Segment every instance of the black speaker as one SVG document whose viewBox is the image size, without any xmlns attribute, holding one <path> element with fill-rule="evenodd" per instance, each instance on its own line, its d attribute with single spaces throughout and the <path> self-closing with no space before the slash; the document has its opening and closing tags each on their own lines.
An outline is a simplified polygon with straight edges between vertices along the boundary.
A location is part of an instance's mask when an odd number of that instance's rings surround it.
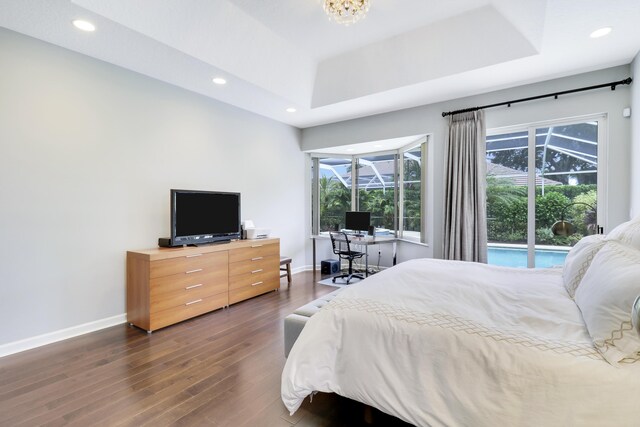
<svg viewBox="0 0 640 427">
<path fill-rule="evenodd" d="M 375 227 L 373 226 L 369 226 L 368 231 L 368 235 L 370 236 L 374 236 L 375 232 Z"/>
<path fill-rule="evenodd" d="M 172 247 L 172 242 L 170 238 L 159 238 L 158 241 L 158 246 L 161 247 Z"/>
<path fill-rule="evenodd" d="M 338 260 L 330 259 L 329 260 L 325 260 L 321 261 L 321 274 L 335 274 L 339 272 L 340 270 L 340 263 Z"/>
<path fill-rule="evenodd" d="M 182 246 L 181 244 L 179 245 L 174 245 L 171 239 L 172 238 L 165 237 L 167 238 L 159 238 L 158 241 L 158 246 L 161 247 L 171 247 Z"/>
</svg>

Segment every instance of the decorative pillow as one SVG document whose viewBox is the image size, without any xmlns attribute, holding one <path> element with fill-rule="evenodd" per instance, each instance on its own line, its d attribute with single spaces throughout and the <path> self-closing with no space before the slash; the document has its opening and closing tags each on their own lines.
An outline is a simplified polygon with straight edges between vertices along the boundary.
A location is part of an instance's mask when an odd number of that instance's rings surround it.
<svg viewBox="0 0 640 427">
<path fill-rule="evenodd" d="M 565 260 L 563 271 L 563 281 L 568 293 L 573 299 L 575 292 L 588 269 L 593 259 L 598 252 L 605 244 L 605 237 L 602 235 L 591 235 L 583 238 L 570 250 Z"/>
<path fill-rule="evenodd" d="M 640 216 L 639 216 L 614 228 L 611 232 L 607 234 L 606 239 L 607 241 L 612 240 L 621 242 L 640 250 Z"/>
<path fill-rule="evenodd" d="M 582 313 L 583 318 L 595 346 L 609 363 L 614 364 L 620 362 L 627 363 L 640 361 L 640 337 L 632 326 L 631 312 L 634 301 L 640 293 L 640 251 L 629 246 L 613 241 L 608 241 L 596 255 L 575 294 L 575 300 Z"/>
</svg>

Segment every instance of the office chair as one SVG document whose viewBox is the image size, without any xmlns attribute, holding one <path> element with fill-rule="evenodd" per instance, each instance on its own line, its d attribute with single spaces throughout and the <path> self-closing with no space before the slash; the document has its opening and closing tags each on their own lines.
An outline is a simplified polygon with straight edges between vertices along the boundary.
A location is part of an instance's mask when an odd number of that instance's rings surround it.
<svg viewBox="0 0 640 427">
<path fill-rule="evenodd" d="M 353 273 L 353 260 L 365 256 L 363 252 L 352 251 L 350 247 L 350 243 L 348 236 L 345 232 L 330 232 L 330 236 L 333 249 L 333 253 L 337 255 L 342 259 L 348 260 L 349 265 L 348 269 L 348 273 L 333 277 L 332 281 L 334 284 L 337 278 L 347 278 L 346 283 L 347 285 L 353 278 L 364 279 L 363 275 Z M 342 242 L 346 243 L 347 251 L 342 250 L 340 245 Z"/>
</svg>

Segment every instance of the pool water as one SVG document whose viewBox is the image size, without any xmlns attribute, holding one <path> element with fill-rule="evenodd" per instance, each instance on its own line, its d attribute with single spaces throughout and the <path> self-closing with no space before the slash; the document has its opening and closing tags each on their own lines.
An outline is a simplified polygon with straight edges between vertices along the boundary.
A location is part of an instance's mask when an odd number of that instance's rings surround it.
<svg viewBox="0 0 640 427">
<path fill-rule="evenodd" d="M 527 248 L 514 248 L 488 247 L 488 264 L 509 267 L 527 267 Z M 536 268 L 547 268 L 563 265 L 568 252 L 561 250 L 541 250 L 535 250 L 535 264 Z"/>
</svg>

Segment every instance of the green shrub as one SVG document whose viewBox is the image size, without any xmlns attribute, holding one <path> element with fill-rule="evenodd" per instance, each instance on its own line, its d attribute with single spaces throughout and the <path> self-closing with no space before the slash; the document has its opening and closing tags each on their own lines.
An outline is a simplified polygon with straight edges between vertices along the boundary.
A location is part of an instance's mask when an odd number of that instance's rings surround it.
<svg viewBox="0 0 640 427">
<path fill-rule="evenodd" d="M 595 185 L 547 186 L 543 195 L 540 187 L 536 188 L 536 243 L 552 245 L 571 246 L 584 236 L 595 232 L 595 213 L 588 207 L 584 205 L 576 205 L 566 208 L 569 204 L 576 202 L 586 203 L 595 207 L 597 196 Z M 515 186 L 505 179 L 488 178 L 487 195 L 488 241 L 493 242 L 514 243 L 521 244 L 527 242 L 527 218 L 528 212 L 526 187 Z M 573 236 L 561 237 L 554 236 L 551 231 L 551 225 L 560 220 L 566 207 L 565 217 L 576 226 L 576 232 Z"/>
<path fill-rule="evenodd" d="M 572 201 L 568 198 L 559 192 L 547 192 L 544 196 L 542 195 L 536 196 L 536 228 L 548 228 L 552 226 L 554 222 L 560 220 L 563 209 Z"/>
</svg>

